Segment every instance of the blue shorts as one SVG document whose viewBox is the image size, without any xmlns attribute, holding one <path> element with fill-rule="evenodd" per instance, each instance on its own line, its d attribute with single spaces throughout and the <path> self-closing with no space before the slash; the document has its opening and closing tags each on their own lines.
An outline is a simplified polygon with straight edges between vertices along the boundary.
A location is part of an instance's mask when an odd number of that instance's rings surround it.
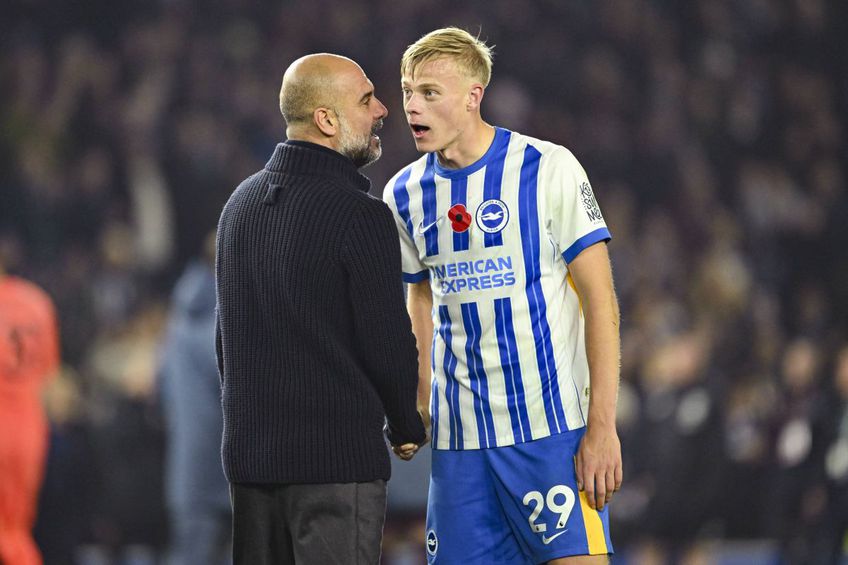
<svg viewBox="0 0 848 565">
<path fill-rule="evenodd" d="M 608 554 L 614 553 L 609 534 L 608 505 L 600 512 L 589 508 L 584 492 L 578 492 L 573 459 L 586 428 L 582 428 L 546 438 L 512 446 L 474 450 L 434 450 L 428 506 L 426 538 L 428 562 L 432 564 L 534 564 L 565 556 Z"/>
</svg>

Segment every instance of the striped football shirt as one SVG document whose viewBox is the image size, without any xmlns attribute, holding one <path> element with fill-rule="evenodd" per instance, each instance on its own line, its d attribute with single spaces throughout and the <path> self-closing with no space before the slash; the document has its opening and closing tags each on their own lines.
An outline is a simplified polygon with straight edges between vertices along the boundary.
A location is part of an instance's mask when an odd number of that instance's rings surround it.
<svg viewBox="0 0 848 565">
<path fill-rule="evenodd" d="M 428 280 L 433 294 L 432 391 L 431 397 L 432 441 L 435 449 L 474 449 L 513 445 L 584 427 L 589 397 L 589 375 L 580 302 L 567 266 L 586 247 L 611 238 L 583 167 L 565 147 L 497 127 L 492 145 L 478 161 L 462 169 L 444 169 L 430 152 L 396 174 L 385 187 L 384 198 L 395 216 L 401 245 L 404 282 L 413 283 Z"/>
</svg>

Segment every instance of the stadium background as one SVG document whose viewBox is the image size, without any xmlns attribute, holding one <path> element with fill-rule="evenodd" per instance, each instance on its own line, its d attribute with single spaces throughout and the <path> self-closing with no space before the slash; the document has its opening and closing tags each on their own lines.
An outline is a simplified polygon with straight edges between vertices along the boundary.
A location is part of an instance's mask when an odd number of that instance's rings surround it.
<svg viewBox="0 0 848 565">
<path fill-rule="evenodd" d="M 232 188 L 264 163 L 285 130 L 276 103 L 282 72 L 292 60 L 307 52 L 330 51 L 350 56 L 363 66 L 390 112 L 383 134 L 384 157 L 366 171 L 377 195 L 390 175 L 416 156 L 402 113 L 397 63 L 405 47 L 428 30 L 450 24 L 464 27 L 495 45 L 495 72 L 483 106 L 486 121 L 568 146 L 585 165 L 614 236 L 611 249 L 622 313 L 623 360 L 619 423 L 625 458 L 625 485 L 611 509 L 619 563 L 828 563 L 841 545 L 848 518 L 848 199 L 845 132 L 848 98 L 848 8 L 839 0 L 728 0 L 470 1 L 276 2 L 253 0 L 68 1 L 11 0 L 0 18 L 0 252 L 10 268 L 44 286 L 58 303 L 65 371 L 48 396 L 53 424 L 53 443 L 37 536 L 52 562 L 105 563 L 103 548 L 129 548 L 127 563 L 152 563 L 168 541 L 162 494 L 163 427 L 154 376 L 172 286 L 186 262 L 199 251 Z M 384 553 L 386 563 L 416 563 L 422 551 L 427 454 L 408 467 L 395 466 Z"/>
</svg>

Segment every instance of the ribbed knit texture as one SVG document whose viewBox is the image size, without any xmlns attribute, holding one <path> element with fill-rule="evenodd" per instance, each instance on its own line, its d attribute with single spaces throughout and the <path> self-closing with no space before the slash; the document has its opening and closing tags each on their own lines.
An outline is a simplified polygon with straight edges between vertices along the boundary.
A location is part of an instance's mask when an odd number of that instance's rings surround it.
<svg viewBox="0 0 848 565">
<path fill-rule="evenodd" d="M 264 169 L 245 180 L 231 196 L 222 213 L 218 233 L 217 278 L 218 322 L 217 343 L 224 415 L 223 460 L 225 474 L 232 483 L 304 483 L 359 482 L 390 478 L 390 463 L 382 432 L 387 415 L 395 442 L 422 442 L 425 432 L 416 411 L 417 351 L 403 299 L 399 244 L 389 208 L 368 194 L 370 183 L 349 160 L 328 148 L 301 142 L 280 143 Z"/>
</svg>

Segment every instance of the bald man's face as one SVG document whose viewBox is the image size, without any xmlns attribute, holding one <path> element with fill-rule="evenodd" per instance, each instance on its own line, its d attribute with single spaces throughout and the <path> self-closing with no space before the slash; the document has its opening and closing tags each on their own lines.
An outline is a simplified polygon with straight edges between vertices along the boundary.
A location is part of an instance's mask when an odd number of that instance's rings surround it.
<svg viewBox="0 0 848 565">
<path fill-rule="evenodd" d="M 340 129 L 338 151 L 350 159 L 359 169 L 374 162 L 381 156 L 381 140 L 376 134 L 383 124 L 383 120 L 388 114 L 386 107 L 376 98 L 373 85 L 360 67 L 351 64 L 351 68 L 342 72 L 336 77 L 339 94 L 337 109 Z"/>
</svg>

